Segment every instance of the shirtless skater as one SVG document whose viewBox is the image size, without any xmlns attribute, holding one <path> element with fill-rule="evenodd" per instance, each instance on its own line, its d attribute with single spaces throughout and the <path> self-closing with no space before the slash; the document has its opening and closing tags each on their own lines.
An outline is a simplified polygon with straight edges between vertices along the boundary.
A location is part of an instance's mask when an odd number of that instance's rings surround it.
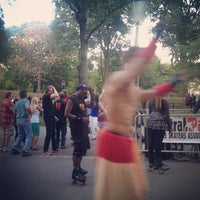
<svg viewBox="0 0 200 200">
<path fill-rule="evenodd" d="M 105 128 L 100 131 L 97 141 L 96 152 L 96 178 L 94 198 L 96 200 L 108 199 L 111 200 L 139 200 L 143 199 L 148 188 L 147 182 L 138 148 L 135 140 L 132 136 L 133 130 L 133 121 L 135 114 L 135 110 L 140 102 L 146 101 L 156 96 L 162 96 L 171 91 L 176 83 L 180 81 L 177 77 L 174 81 L 165 83 L 158 85 L 151 89 L 145 90 L 136 87 L 135 82 L 137 80 L 137 76 L 141 75 L 145 70 L 153 55 L 156 48 L 156 43 L 164 25 L 162 23 L 158 23 L 156 28 L 157 34 L 148 47 L 140 49 L 141 48 L 132 47 L 126 52 L 123 58 L 124 64 L 123 69 L 120 71 L 114 72 L 106 81 L 104 85 L 103 99 L 106 104 L 102 103 L 106 112 L 107 122 Z"/>
</svg>

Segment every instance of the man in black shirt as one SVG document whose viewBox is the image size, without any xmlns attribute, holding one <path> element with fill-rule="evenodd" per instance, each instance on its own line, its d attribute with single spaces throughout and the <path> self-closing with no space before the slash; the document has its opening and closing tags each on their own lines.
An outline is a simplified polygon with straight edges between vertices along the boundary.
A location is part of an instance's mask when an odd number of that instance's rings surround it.
<svg viewBox="0 0 200 200">
<path fill-rule="evenodd" d="M 60 92 L 60 99 L 56 100 L 54 104 L 54 110 L 55 118 L 54 116 L 56 123 L 55 121 L 56 133 L 56 143 L 59 148 L 59 144 L 61 145 L 61 149 L 62 149 L 66 148 L 65 144 L 66 140 L 67 128 L 67 121 L 64 115 L 66 105 L 66 101 L 64 101 L 64 98 L 65 96 L 63 92 Z"/>
<path fill-rule="evenodd" d="M 83 175 L 87 173 L 87 171 L 82 169 L 81 166 L 82 157 L 86 155 L 87 149 L 87 144 L 86 137 L 89 121 L 89 117 L 87 113 L 87 108 L 92 108 L 94 105 L 94 100 L 93 93 L 91 93 L 91 89 L 90 88 L 91 98 L 91 102 L 87 103 L 84 100 L 86 93 L 89 89 L 86 85 L 82 84 L 81 84 L 76 87 L 76 91 L 75 93 L 71 95 L 67 102 L 67 104 L 65 110 L 65 115 L 69 120 L 71 133 L 74 145 L 73 157 L 72 158 L 73 162 L 73 166 L 74 168 L 72 174 L 72 178 L 76 183 L 76 181 L 85 182 L 85 179 Z"/>
<path fill-rule="evenodd" d="M 42 102 L 43 107 L 44 111 L 44 120 L 46 128 L 46 135 L 44 143 L 43 151 L 42 155 L 45 156 L 52 155 L 52 153 L 54 153 L 58 152 L 58 148 L 56 144 L 55 137 L 55 125 L 54 114 L 53 103 L 53 99 L 59 97 L 57 90 L 51 85 L 49 85 L 46 90 L 45 94 L 43 95 Z M 52 152 L 48 152 L 50 142 L 51 140 L 52 146 Z"/>
</svg>

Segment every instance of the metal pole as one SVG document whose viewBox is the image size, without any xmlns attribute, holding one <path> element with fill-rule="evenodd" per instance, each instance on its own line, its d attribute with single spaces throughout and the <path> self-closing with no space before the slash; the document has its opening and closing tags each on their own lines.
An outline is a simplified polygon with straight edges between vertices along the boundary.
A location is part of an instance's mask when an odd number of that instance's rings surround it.
<svg viewBox="0 0 200 200">
<path fill-rule="evenodd" d="M 136 25 L 136 29 L 135 42 L 135 46 L 138 46 L 138 40 L 139 26 L 139 22 L 137 22 Z"/>
<path fill-rule="evenodd" d="M 135 35 L 136 33 L 135 38 L 135 46 L 140 46 L 138 45 L 138 41 L 139 27 L 140 23 L 138 22 L 136 22 L 136 31 Z M 137 78 L 136 83 L 139 88 L 139 80 L 140 78 L 138 74 Z"/>
<path fill-rule="evenodd" d="M 144 15 L 144 7 L 145 1 L 143 0 L 133 0 L 134 10 L 134 16 L 136 28 L 135 44 L 135 46 L 138 46 L 138 38 L 139 28 L 140 22 Z M 139 75 L 137 78 L 137 85 L 139 88 Z"/>
</svg>

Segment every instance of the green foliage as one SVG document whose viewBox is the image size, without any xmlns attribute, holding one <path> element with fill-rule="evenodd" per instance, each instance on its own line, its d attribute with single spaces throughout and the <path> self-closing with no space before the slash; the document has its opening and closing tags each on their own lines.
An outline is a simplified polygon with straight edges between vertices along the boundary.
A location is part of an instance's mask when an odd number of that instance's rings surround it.
<svg viewBox="0 0 200 200">
<path fill-rule="evenodd" d="M 79 63 L 77 67 L 78 67 L 78 74 L 79 82 L 86 83 L 87 81 L 88 65 L 87 61 L 88 47 L 89 40 L 90 40 L 92 35 L 104 24 L 109 21 L 110 18 L 116 11 L 119 12 L 119 15 L 123 14 L 123 12 L 124 6 L 133 1 L 127 0 L 108 0 L 104 1 L 96 0 L 92 1 L 88 0 L 83 1 L 79 0 L 78 1 L 68 0 L 54 0 L 55 3 L 58 10 L 59 8 L 62 12 L 62 10 L 66 10 L 67 6 L 64 6 L 67 4 L 69 7 L 71 11 L 70 13 L 74 15 L 74 19 L 75 18 L 79 28 L 79 40 L 80 52 L 78 53 Z"/>
<path fill-rule="evenodd" d="M 154 21 L 161 18 L 166 22 L 166 29 L 165 33 L 162 38 L 162 42 L 167 46 L 171 47 L 173 54 L 175 58 L 175 62 L 182 60 L 186 63 L 188 59 L 196 62 L 200 57 L 200 44 L 199 40 L 200 36 L 200 4 L 196 3 L 199 1 L 193 0 L 186 1 L 184 0 L 171 1 L 165 0 L 154 0 L 149 2 L 148 7 L 149 11 L 149 15 L 151 16 Z"/>
<path fill-rule="evenodd" d="M 116 70 L 119 70 L 122 64 L 121 58 L 123 49 L 129 46 L 123 39 L 124 34 L 128 32 L 129 28 L 133 23 L 132 18 L 134 14 L 132 8 L 133 4 L 133 0 L 92 0 L 54 0 L 56 7 L 56 12 L 55 19 L 50 26 L 42 29 L 38 28 L 31 30 L 29 24 L 24 24 L 20 27 L 13 27 L 6 31 L 10 34 L 9 42 L 13 49 L 12 55 L 9 60 L 9 68 L 1 69 L 0 80 L 0 86 L 15 89 L 26 87 L 32 90 L 38 83 L 38 76 L 35 76 L 40 68 L 41 82 L 41 89 L 43 89 L 49 84 L 54 84 L 60 91 L 62 79 L 66 82 L 66 87 L 70 93 L 73 92 L 75 87 L 78 82 L 87 83 L 93 87 L 97 92 L 101 91 L 106 69 L 108 74 Z M 167 28 L 161 40 L 165 46 L 171 47 L 173 65 L 171 67 L 161 65 L 158 61 L 154 62 L 147 73 L 140 77 L 140 84 L 142 88 L 148 88 L 162 81 L 169 80 L 170 75 L 184 67 L 190 80 L 198 80 L 200 74 L 199 65 L 200 47 L 199 26 L 200 22 L 199 13 L 199 4 L 194 0 L 187 1 L 183 0 L 172 1 L 164 0 L 147 1 L 147 9 L 153 20 L 164 17 L 167 22 Z M 35 39 L 33 43 L 28 43 L 28 41 Z M 40 40 L 36 42 L 35 37 L 36 36 Z M 45 38 L 42 37 L 47 34 L 50 34 Z M 90 56 L 87 55 L 89 50 Z M 189 83 L 189 80 L 184 82 Z"/>
<path fill-rule="evenodd" d="M 196 84 L 199 84 L 199 75 L 200 67 L 199 69 L 200 49 L 200 6 L 199 1 L 195 0 L 175 0 L 177 1 L 169 0 L 153 0 L 148 2 L 148 13 L 151 17 L 153 21 L 161 19 L 166 23 L 166 29 L 161 39 L 164 46 L 170 47 L 171 52 L 172 60 L 172 66 L 175 71 L 184 71 L 185 74 L 187 74 L 187 80 L 183 83 L 188 84 L 191 82 L 196 82 Z M 187 89 L 186 84 L 185 87 Z"/>
<path fill-rule="evenodd" d="M 8 56 L 9 58 L 10 51 L 8 42 L 8 38 L 4 25 L 4 19 L 3 10 L 0 5 L 0 66 L 1 68 L 1 64 L 6 64 L 7 62 Z"/>
</svg>

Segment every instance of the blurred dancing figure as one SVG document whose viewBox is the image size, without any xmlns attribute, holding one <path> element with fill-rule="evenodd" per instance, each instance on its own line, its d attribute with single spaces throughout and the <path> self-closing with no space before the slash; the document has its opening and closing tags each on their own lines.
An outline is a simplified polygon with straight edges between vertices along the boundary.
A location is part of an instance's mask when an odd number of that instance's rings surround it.
<svg viewBox="0 0 200 200">
<path fill-rule="evenodd" d="M 156 48 L 155 44 L 161 31 L 162 24 L 158 24 L 157 27 L 158 32 L 157 37 L 155 37 L 147 48 L 142 48 L 132 47 L 125 53 L 123 58 L 124 64 L 123 68 L 119 71 L 114 72 L 106 81 L 104 85 L 104 90 L 102 99 L 104 99 L 103 105 L 106 115 L 107 121 L 104 129 L 101 129 L 97 139 L 96 154 L 96 178 L 94 199 L 97 200 L 107 199 L 112 200 L 142 200 L 148 188 L 146 179 L 140 154 L 139 155 L 136 139 L 132 138 L 133 132 L 133 120 L 135 117 L 135 110 L 140 102 L 146 101 L 156 96 L 161 96 L 171 91 L 176 83 L 178 82 L 178 77 L 171 82 L 169 82 L 158 85 L 151 89 L 145 90 L 138 88 L 135 84 L 137 77 L 144 72 L 153 55 Z"/>
</svg>

